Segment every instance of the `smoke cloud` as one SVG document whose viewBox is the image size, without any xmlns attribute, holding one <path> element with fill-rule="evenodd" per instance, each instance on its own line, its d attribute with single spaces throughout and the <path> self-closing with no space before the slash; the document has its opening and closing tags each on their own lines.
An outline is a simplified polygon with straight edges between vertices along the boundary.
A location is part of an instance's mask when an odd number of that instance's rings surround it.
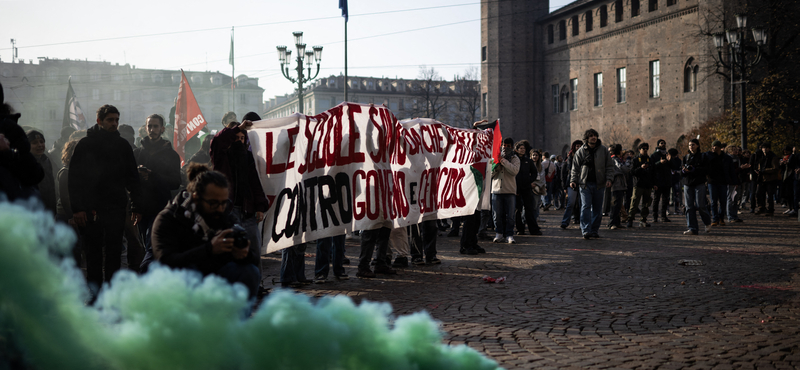
<svg viewBox="0 0 800 370">
<path fill-rule="evenodd" d="M 8 368 L 15 357 L 27 366 L 42 369 L 460 369 L 495 369 L 498 365 L 467 346 L 444 346 L 438 326 L 425 311 L 393 319 L 389 303 L 366 302 L 356 305 L 346 296 L 326 297 L 313 301 L 308 297 L 285 291 L 273 292 L 251 316 L 244 314 L 249 310 L 245 286 L 227 284 L 223 279 L 158 267 L 142 277 L 127 271 L 118 272 L 109 286 L 104 287 L 94 307 L 85 305 L 88 293 L 82 274 L 68 255 L 76 237 L 69 226 L 55 223 L 38 204 L 1 202 L 0 207 L 0 368 Z"/>
</svg>

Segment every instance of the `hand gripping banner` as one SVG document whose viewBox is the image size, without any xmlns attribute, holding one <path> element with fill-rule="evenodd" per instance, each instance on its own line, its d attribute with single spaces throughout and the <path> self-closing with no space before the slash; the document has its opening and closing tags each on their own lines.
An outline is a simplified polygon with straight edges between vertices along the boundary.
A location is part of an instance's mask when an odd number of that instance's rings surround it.
<svg viewBox="0 0 800 370">
<path fill-rule="evenodd" d="M 314 117 L 297 114 L 283 118 L 258 121 L 248 133 L 264 193 L 271 202 L 265 218 L 262 251 L 267 253 L 316 239 L 343 234 L 348 231 L 374 229 L 382 226 L 403 227 L 425 220 L 470 215 L 477 209 L 489 209 L 490 175 L 486 168 L 492 153 L 493 131 L 455 128 L 431 119 L 416 119 L 399 122 L 387 107 L 350 103 L 343 103 Z"/>
</svg>

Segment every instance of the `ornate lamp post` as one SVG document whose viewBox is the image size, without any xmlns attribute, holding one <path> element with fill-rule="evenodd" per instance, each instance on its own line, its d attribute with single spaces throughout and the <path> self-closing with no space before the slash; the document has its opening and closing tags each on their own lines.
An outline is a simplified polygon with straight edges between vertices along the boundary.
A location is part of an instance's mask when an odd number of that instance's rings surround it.
<svg viewBox="0 0 800 370">
<path fill-rule="evenodd" d="M 303 41 L 303 32 L 293 32 L 295 43 L 297 50 L 296 65 L 297 78 L 290 77 L 288 65 L 291 63 L 292 50 L 287 50 L 287 46 L 277 46 L 281 71 L 284 77 L 290 81 L 298 85 L 298 106 L 299 113 L 304 113 L 303 91 L 304 93 L 303 85 L 317 77 L 320 70 L 321 55 L 323 46 L 314 46 L 312 51 L 306 51 L 306 45 Z M 316 72 L 311 78 L 312 66 L 315 60 L 316 64 Z M 308 71 L 304 74 L 303 60 L 305 59 Z"/>
<path fill-rule="evenodd" d="M 761 60 L 762 53 L 761 48 L 767 43 L 767 35 L 765 31 L 762 27 L 755 27 L 751 28 L 755 44 L 755 57 L 749 59 L 745 43 L 747 36 L 747 16 L 744 14 L 736 14 L 737 28 L 730 29 L 723 33 L 716 33 L 714 36 L 714 43 L 717 49 L 720 63 L 731 71 L 732 79 L 735 72 L 738 68 L 740 80 L 734 84 L 741 84 L 740 93 L 741 137 L 741 143 L 744 151 L 747 146 L 747 126 L 746 103 L 746 85 L 748 82 L 748 69 L 758 64 Z M 722 53 L 726 42 L 727 41 L 731 57 L 730 64 L 725 63 L 722 57 Z"/>
</svg>

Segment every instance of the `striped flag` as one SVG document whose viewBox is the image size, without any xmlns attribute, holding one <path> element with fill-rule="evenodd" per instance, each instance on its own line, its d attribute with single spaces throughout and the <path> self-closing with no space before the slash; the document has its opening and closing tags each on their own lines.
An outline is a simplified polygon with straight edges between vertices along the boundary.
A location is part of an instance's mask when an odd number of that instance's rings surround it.
<svg viewBox="0 0 800 370">
<path fill-rule="evenodd" d="M 71 76 L 68 82 L 68 90 L 66 96 L 62 125 L 62 127 L 72 127 L 76 130 L 84 130 L 88 128 L 86 118 L 79 103 L 78 102 L 71 84 Z"/>
</svg>

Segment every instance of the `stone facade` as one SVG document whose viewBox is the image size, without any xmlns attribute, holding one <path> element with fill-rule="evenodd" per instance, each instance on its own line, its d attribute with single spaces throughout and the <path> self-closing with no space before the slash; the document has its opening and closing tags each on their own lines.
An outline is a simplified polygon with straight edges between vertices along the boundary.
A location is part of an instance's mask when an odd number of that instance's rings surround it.
<svg viewBox="0 0 800 370">
<path fill-rule="evenodd" d="M 87 119 L 88 126 L 95 124 L 95 111 L 103 104 L 115 105 L 121 112 L 120 123 L 130 125 L 137 129 L 144 124 L 147 116 L 154 113 L 162 114 L 170 122 L 169 114 L 176 98 L 181 77 L 181 70 L 140 69 L 127 64 L 122 65 L 105 62 L 40 58 L 37 64 L 32 61 L 11 63 L 0 62 L 0 82 L 4 87 L 6 100 L 17 111 L 22 113 L 21 124 L 43 130 L 48 146 L 59 137 L 63 119 L 63 113 L 68 81 L 71 76 L 71 83 Z M 217 72 L 194 72 L 184 71 L 210 130 L 221 129 L 222 114 L 233 109 L 239 118 L 249 111 L 261 112 L 263 89 L 258 86 L 258 79 L 241 75 L 236 78 L 236 89 L 231 92 L 231 76 Z"/>
<path fill-rule="evenodd" d="M 427 81 L 368 77 L 348 76 L 348 101 L 365 104 L 385 104 L 400 120 L 409 118 L 422 117 L 434 118 L 452 126 L 461 127 L 468 127 L 480 117 L 479 82 L 471 80 L 445 81 L 434 81 L 436 94 L 427 98 L 418 92 L 421 85 Z M 304 114 L 315 115 L 339 104 L 344 101 L 344 76 L 332 76 L 319 78 L 304 88 Z M 265 112 L 262 118 L 276 118 L 288 116 L 298 111 L 298 99 L 296 94 L 277 96 L 265 102 Z M 436 116 L 426 115 L 424 105 L 431 104 L 436 106 Z"/>
<path fill-rule="evenodd" d="M 637 140 L 654 143 L 659 137 L 667 140 L 669 146 L 676 146 L 681 137 L 706 119 L 723 113 L 729 86 L 722 78 L 713 74 L 715 49 L 711 38 L 701 32 L 714 27 L 707 24 L 710 12 L 729 13 L 721 0 L 578 0 L 554 12 L 538 18 L 531 33 L 534 41 L 525 45 L 516 37 L 491 37 L 497 33 L 504 33 L 503 25 L 483 28 L 484 45 L 495 43 L 499 54 L 504 50 L 514 51 L 525 47 L 538 52 L 530 64 L 502 63 L 502 57 L 493 61 L 491 51 L 481 79 L 487 85 L 489 118 L 501 117 L 501 123 L 510 121 L 504 117 L 514 117 L 510 129 L 503 128 L 504 137 L 507 131 L 532 141 L 536 147 L 556 153 L 564 153 L 571 141 L 581 138 L 587 128 L 597 129 L 605 143 L 614 142 L 630 149 Z M 483 2 L 483 18 L 493 19 L 492 8 L 511 7 L 516 3 L 536 3 L 536 9 L 548 8 L 548 2 L 513 1 Z M 523 99 L 515 97 L 523 91 L 534 111 L 516 109 Z M 519 111 L 525 111 L 533 127 L 519 127 Z M 532 93 L 527 83 L 507 77 L 520 75 L 535 82 Z M 500 98 L 514 96 L 509 102 L 499 103 L 492 100 L 492 94 Z"/>
</svg>

